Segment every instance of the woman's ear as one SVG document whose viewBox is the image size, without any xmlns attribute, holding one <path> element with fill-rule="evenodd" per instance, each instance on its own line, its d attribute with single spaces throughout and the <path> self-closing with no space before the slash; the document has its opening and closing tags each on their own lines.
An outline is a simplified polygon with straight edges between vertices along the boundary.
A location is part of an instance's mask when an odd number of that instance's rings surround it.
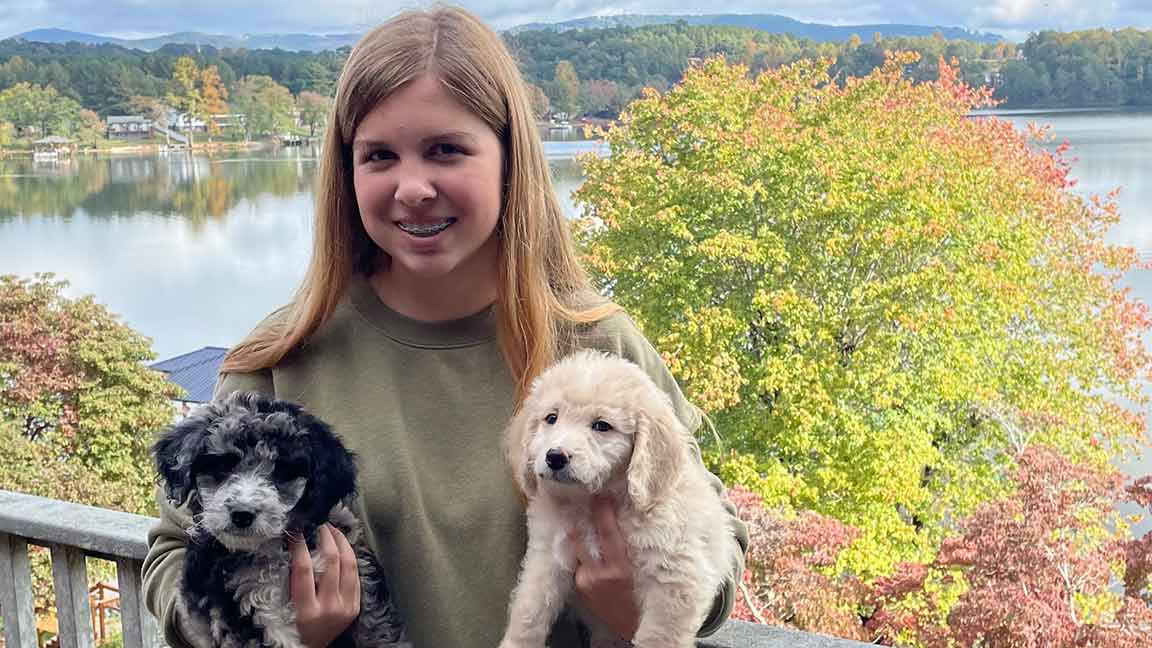
<svg viewBox="0 0 1152 648">
<path fill-rule="evenodd" d="M 688 448 L 687 434 L 669 402 L 649 400 L 649 404 L 637 413 L 632 455 L 627 472 L 628 495 L 637 510 L 646 511 L 663 499 L 675 483 L 684 463 Z"/>
<path fill-rule="evenodd" d="M 533 467 L 533 459 L 529 451 L 529 446 L 535 430 L 535 419 L 529 415 L 525 406 L 521 406 L 510 422 L 505 435 L 505 456 L 513 471 L 513 477 L 520 491 L 527 497 L 531 497 L 535 495 L 537 488 L 536 477 Z"/>
</svg>

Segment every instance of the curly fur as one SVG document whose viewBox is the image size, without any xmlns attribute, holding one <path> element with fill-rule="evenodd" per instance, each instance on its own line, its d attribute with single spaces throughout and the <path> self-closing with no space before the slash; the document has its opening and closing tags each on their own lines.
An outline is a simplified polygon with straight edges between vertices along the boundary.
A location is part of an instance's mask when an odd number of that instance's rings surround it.
<svg viewBox="0 0 1152 648">
<path fill-rule="evenodd" d="M 361 612 L 356 622 L 332 644 L 336 646 L 367 646 L 402 645 L 403 625 L 393 604 L 382 568 L 362 540 L 361 524 L 346 506 L 354 495 L 356 475 L 354 458 L 328 426 L 293 403 L 238 391 L 222 400 L 206 404 L 166 430 L 153 448 L 153 456 L 168 498 L 177 505 L 186 505 L 193 515 L 179 600 L 184 630 L 197 645 L 231 648 L 302 648 L 289 595 L 290 554 L 286 543 L 290 534 L 305 538 L 312 551 L 317 574 L 326 568 L 315 554 L 315 531 L 326 521 L 343 531 L 355 550 L 361 579 Z"/>
<path fill-rule="evenodd" d="M 631 644 L 639 648 L 684 648 L 695 645 L 694 638 L 724 582 L 739 562 L 738 547 L 720 496 L 708 483 L 705 471 L 694 458 L 694 441 L 676 416 L 670 400 L 639 366 L 619 357 L 584 350 L 560 361 L 539 376 L 506 433 L 506 450 L 517 483 L 528 498 L 527 510 L 529 541 L 520 576 L 510 604 L 509 623 L 500 648 L 540 648 L 565 603 L 573 603 L 572 584 L 577 558 L 568 533 L 574 530 L 593 556 L 598 555 L 596 532 L 591 520 L 589 504 L 593 494 L 608 494 L 616 504 L 618 521 L 632 562 L 636 601 L 641 613 L 640 626 Z M 613 643 L 606 630 L 584 614 L 596 646 Z"/>
</svg>

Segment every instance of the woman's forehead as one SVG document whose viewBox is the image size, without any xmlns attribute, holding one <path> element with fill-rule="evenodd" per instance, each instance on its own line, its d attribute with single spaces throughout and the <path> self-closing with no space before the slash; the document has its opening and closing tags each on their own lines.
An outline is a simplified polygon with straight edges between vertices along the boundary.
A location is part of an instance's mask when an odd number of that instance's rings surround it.
<svg viewBox="0 0 1152 648">
<path fill-rule="evenodd" d="M 424 138 L 437 135 L 456 134 L 468 134 L 476 137 L 479 132 L 490 130 L 482 119 L 462 104 L 436 77 L 424 75 L 404 85 L 371 108 L 357 126 L 353 140 L 353 144 L 382 137 Z"/>
</svg>

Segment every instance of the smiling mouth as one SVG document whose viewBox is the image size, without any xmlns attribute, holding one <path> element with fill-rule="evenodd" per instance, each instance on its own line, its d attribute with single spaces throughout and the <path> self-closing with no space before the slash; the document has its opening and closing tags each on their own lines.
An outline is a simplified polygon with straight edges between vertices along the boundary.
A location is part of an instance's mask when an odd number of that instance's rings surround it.
<svg viewBox="0 0 1152 648">
<path fill-rule="evenodd" d="M 412 236 L 422 238 L 431 237 L 436 235 L 443 231 L 456 222 L 457 218 L 449 218 L 437 223 L 422 224 L 406 223 L 396 223 L 397 227 L 406 233 Z"/>
</svg>

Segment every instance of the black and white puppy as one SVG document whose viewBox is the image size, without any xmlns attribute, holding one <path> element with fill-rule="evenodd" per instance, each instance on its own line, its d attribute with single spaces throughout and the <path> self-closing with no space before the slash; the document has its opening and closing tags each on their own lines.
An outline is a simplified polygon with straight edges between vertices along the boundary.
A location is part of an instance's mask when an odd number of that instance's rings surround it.
<svg viewBox="0 0 1152 648">
<path fill-rule="evenodd" d="M 354 457 L 327 425 L 295 404 L 247 392 L 236 392 L 224 399 L 205 404 L 165 431 L 152 450 L 169 501 L 189 508 L 194 522 L 189 533 L 180 603 L 187 623 L 185 630 L 197 644 L 226 648 L 302 648 L 289 595 L 290 553 L 287 542 L 290 535 L 302 536 L 314 549 L 316 529 L 328 521 L 345 534 L 355 550 L 361 581 L 361 611 L 357 621 L 331 645 L 344 647 L 397 645 L 403 638 L 403 624 L 391 598 L 381 566 L 363 542 L 361 524 L 347 507 L 355 491 L 356 473 Z M 338 567 L 320 564 L 313 551 L 316 572 Z"/>
</svg>

